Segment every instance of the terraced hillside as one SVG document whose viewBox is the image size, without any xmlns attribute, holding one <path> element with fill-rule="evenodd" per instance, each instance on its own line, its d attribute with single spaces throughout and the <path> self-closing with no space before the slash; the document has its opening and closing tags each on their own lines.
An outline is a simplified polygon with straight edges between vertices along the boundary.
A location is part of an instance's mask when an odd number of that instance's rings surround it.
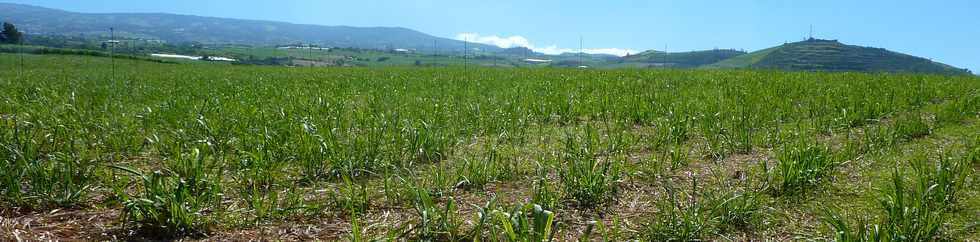
<svg viewBox="0 0 980 242">
<path fill-rule="evenodd" d="M 747 54 L 707 66 L 711 68 L 751 68 L 818 71 L 848 71 L 871 72 L 906 72 L 961 75 L 970 73 L 966 70 L 957 68 L 923 58 L 895 52 L 884 49 L 843 44 L 835 40 L 810 39 L 802 42 L 789 43 L 779 46 Z"/>
</svg>

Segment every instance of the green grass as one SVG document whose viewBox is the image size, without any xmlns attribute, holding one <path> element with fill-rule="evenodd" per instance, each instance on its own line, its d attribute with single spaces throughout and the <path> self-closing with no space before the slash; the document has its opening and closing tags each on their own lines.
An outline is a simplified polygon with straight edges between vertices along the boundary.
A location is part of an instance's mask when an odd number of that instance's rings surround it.
<svg viewBox="0 0 980 242">
<path fill-rule="evenodd" d="M 0 81 L 0 211 L 20 216 L 42 216 L 55 209 L 118 212 L 118 221 L 105 226 L 133 232 L 133 238 L 197 236 L 218 238 L 278 226 L 290 228 L 336 224 L 312 236 L 326 240 L 351 239 L 529 241 L 562 241 L 594 236 L 624 239 L 683 240 L 760 239 L 804 235 L 820 238 L 834 234 L 814 224 L 825 213 L 814 201 L 845 204 L 848 213 L 887 213 L 895 207 L 877 208 L 877 192 L 884 162 L 895 151 L 926 152 L 922 141 L 973 132 L 980 81 L 974 77 L 893 74 L 815 73 L 739 70 L 593 70 L 532 68 L 512 69 L 459 67 L 303 68 L 201 64 L 166 64 L 117 59 L 114 77 L 109 59 L 68 55 L 1 55 Z M 973 231 L 953 233 L 969 223 L 964 217 L 980 209 L 966 198 L 977 193 L 973 185 L 978 154 L 962 151 L 966 164 L 947 157 L 903 166 L 898 172 L 925 178 L 901 184 L 906 191 L 928 190 L 931 204 L 948 203 L 955 209 L 932 209 L 951 218 L 936 232 L 954 239 L 977 237 Z M 612 224 L 622 220 L 614 231 L 585 232 L 589 226 Z M 768 181 L 762 185 L 742 181 L 746 177 Z M 701 182 L 688 191 L 686 187 L 692 178 Z M 920 184 L 937 184 L 934 189 L 921 189 Z M 968 146 L 966 141 L 954 140 L 946 143 Z M 920 203 L 903 196 L 903 204 Z M 784 198 L 791 194 L 814 200 Z M 772 165 L 756 171 L 757 163 Z"/>
</svg>

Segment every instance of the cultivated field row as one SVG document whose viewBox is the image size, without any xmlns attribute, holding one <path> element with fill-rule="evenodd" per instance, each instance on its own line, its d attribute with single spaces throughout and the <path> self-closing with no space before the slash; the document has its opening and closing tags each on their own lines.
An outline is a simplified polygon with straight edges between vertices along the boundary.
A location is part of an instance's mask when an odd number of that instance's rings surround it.
<svg viewBox="0 0 980 242">
<path fill-rule="evenodd" d="M 0 55 L 0 126 L 0 238 L 107 240 L 166 239 L 240 240 L 245 239 L 390 241 L 572 241 L 584 238 L 607 241 L 775 240 L 834 239 L 841 241 L 942 240 L 978 240 L 979 192 L 976 171 L 980 166 L 980 79 L 956 76 L 724 70 L 619 70 L 448 68 L 297 68 L 159 63 L 76 56 Z"/>
</svg>

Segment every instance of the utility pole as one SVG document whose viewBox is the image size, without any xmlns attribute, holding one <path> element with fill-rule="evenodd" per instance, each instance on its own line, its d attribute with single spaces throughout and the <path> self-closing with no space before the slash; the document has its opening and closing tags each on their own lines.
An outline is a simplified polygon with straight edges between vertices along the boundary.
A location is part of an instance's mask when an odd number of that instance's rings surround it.
<svg viewBox="0 0 980 242">
<path fill-rule="evenodd" d="M 129 80 L 130 82 L 134 80 L 133 75 L 139 73 L 138 69 L 139 61 L 136 57 L 136 39 L 132 39 L 129 44 L 130 50 L 130 54 L 131 58 L 130 60 L 133 65 L 135 72 L 131 72 Z"/>
<path fill-rule="evenodd" d="M 69 56 L 65 56 L 67 57 L 65 58 L 67 63 L 60 65 L 61 69 L 61 74 L 64 81 L 65 87 L 69 89 L 70 92 L 72 90 L 70 83 L 67 73 L 67 66 L 71 64 L 73 64 L 73 58 Z"/>
<path fill-rule="evenodd" d="M 24 65 L 24 53 L 25 49 L 24 45 L 26 41 L 25 41 L 27 34 L 27 30 L 25 27 L 21 38 L 18 44 L 20 45 L 19 55 L 20 63 L 20 74 L 23 75 Z"/>
<path fill-rule="evenodd" d="M 468 37 L 464 37 L 464 50 L 463 55 L 464 71 L 466 70 L 467 64 L 468 43 Z"/>
<path fill-rule="evenodd" d="M 668 48 L 667 44 L 665 44 L 664 53 L 664 55 L 663 68 L 667 69 L 668 55 Z"/>
<path fill-rule="evenodd" d="M 807 39 L 812 40 L 813 38 L 813 26 L 811 23 L 809 30 L 809 38 Z"/>
<path fill-rule="evenodd" d="M 279 49 L 280 47 L 278 45 L 273 48 L 273 58 L 278 59 L 279 57 Z M 276 60 L 276 64 L 278 65 L 278 60 Z M 288 57 L 287 59 L 288 62 Z M 286 55 L 288 56 L 288 54 Z"/>
<path fill-rule="evenodd" d="M 110 52 L 111 72 L 111 79 L 114 83 L 115 70 L 114 53 L 115 40 L 114 35 L 114 28 L 110 27 L 110 39 L 109 43 L 110 47 Z"/>
<path fill-rule="evenodd" d="M 528 60 L 528 52 L 529 48 L 527 47 L 526 46 L 523 50 L 524 54 L 524 60 L 521 61 L 523 62 L 527 62 Z"/>
<path fill-rule="evenodd" d="M 438 55 L 437 40 L 434 39 L 433 41 L 433 45 L 432 66 L 435 67 L 436 65 Z"/>
<path fill-rule="evenodd" d="M 134 45 L 136 46 L 135 54 L 142 57 L 142 49 L 139 48 L 140 45 L 138 44 L 142 43 L 145 48 L 146 44 L 145 40 L 137 40 Z M 137 73 L 141 73 L 139 70 L 141 64 L 139 60 L 137 58 L 137 65 L 136 63 Z"/>
<path fill-rule="evenodd" d="M 579 61 L 580 66 L 585 66 L 584 59 L 584 39 L 581 35 L 580 37 L 580 44 Z"/>
</svg>

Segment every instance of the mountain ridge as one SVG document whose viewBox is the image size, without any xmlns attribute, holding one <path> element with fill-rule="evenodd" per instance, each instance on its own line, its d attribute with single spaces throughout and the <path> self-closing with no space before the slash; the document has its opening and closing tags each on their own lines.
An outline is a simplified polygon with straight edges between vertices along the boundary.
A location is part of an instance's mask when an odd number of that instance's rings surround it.
<svg viewBox="0 0 980 242">
<path fill-rule="evenodd" d="M 415 30 L 403 27 L 358 27 L 343 25 L 298 24 L 281 21 L 258 20 L 164 13 L 81 13 L 30 5 L 9 3 L 0 3 L 0 21 L 10 21 L 32 34 L 89 35 L 107 35 L 111 26 L 121 36 L 156 39 L 172 42 L 190 42 L 232 44 L 273 45 L 297 43 L 310 43 L 323 46 L 380 49 L 390 49 L 399 48 L 432 51 L 434 40 L 439 51 L 461 51 L 466 46 L 487 51 L 502 51 L 499 47 L 476 43 L 466 43 L 462 41 L 434 36 Z"/>
</svg>

